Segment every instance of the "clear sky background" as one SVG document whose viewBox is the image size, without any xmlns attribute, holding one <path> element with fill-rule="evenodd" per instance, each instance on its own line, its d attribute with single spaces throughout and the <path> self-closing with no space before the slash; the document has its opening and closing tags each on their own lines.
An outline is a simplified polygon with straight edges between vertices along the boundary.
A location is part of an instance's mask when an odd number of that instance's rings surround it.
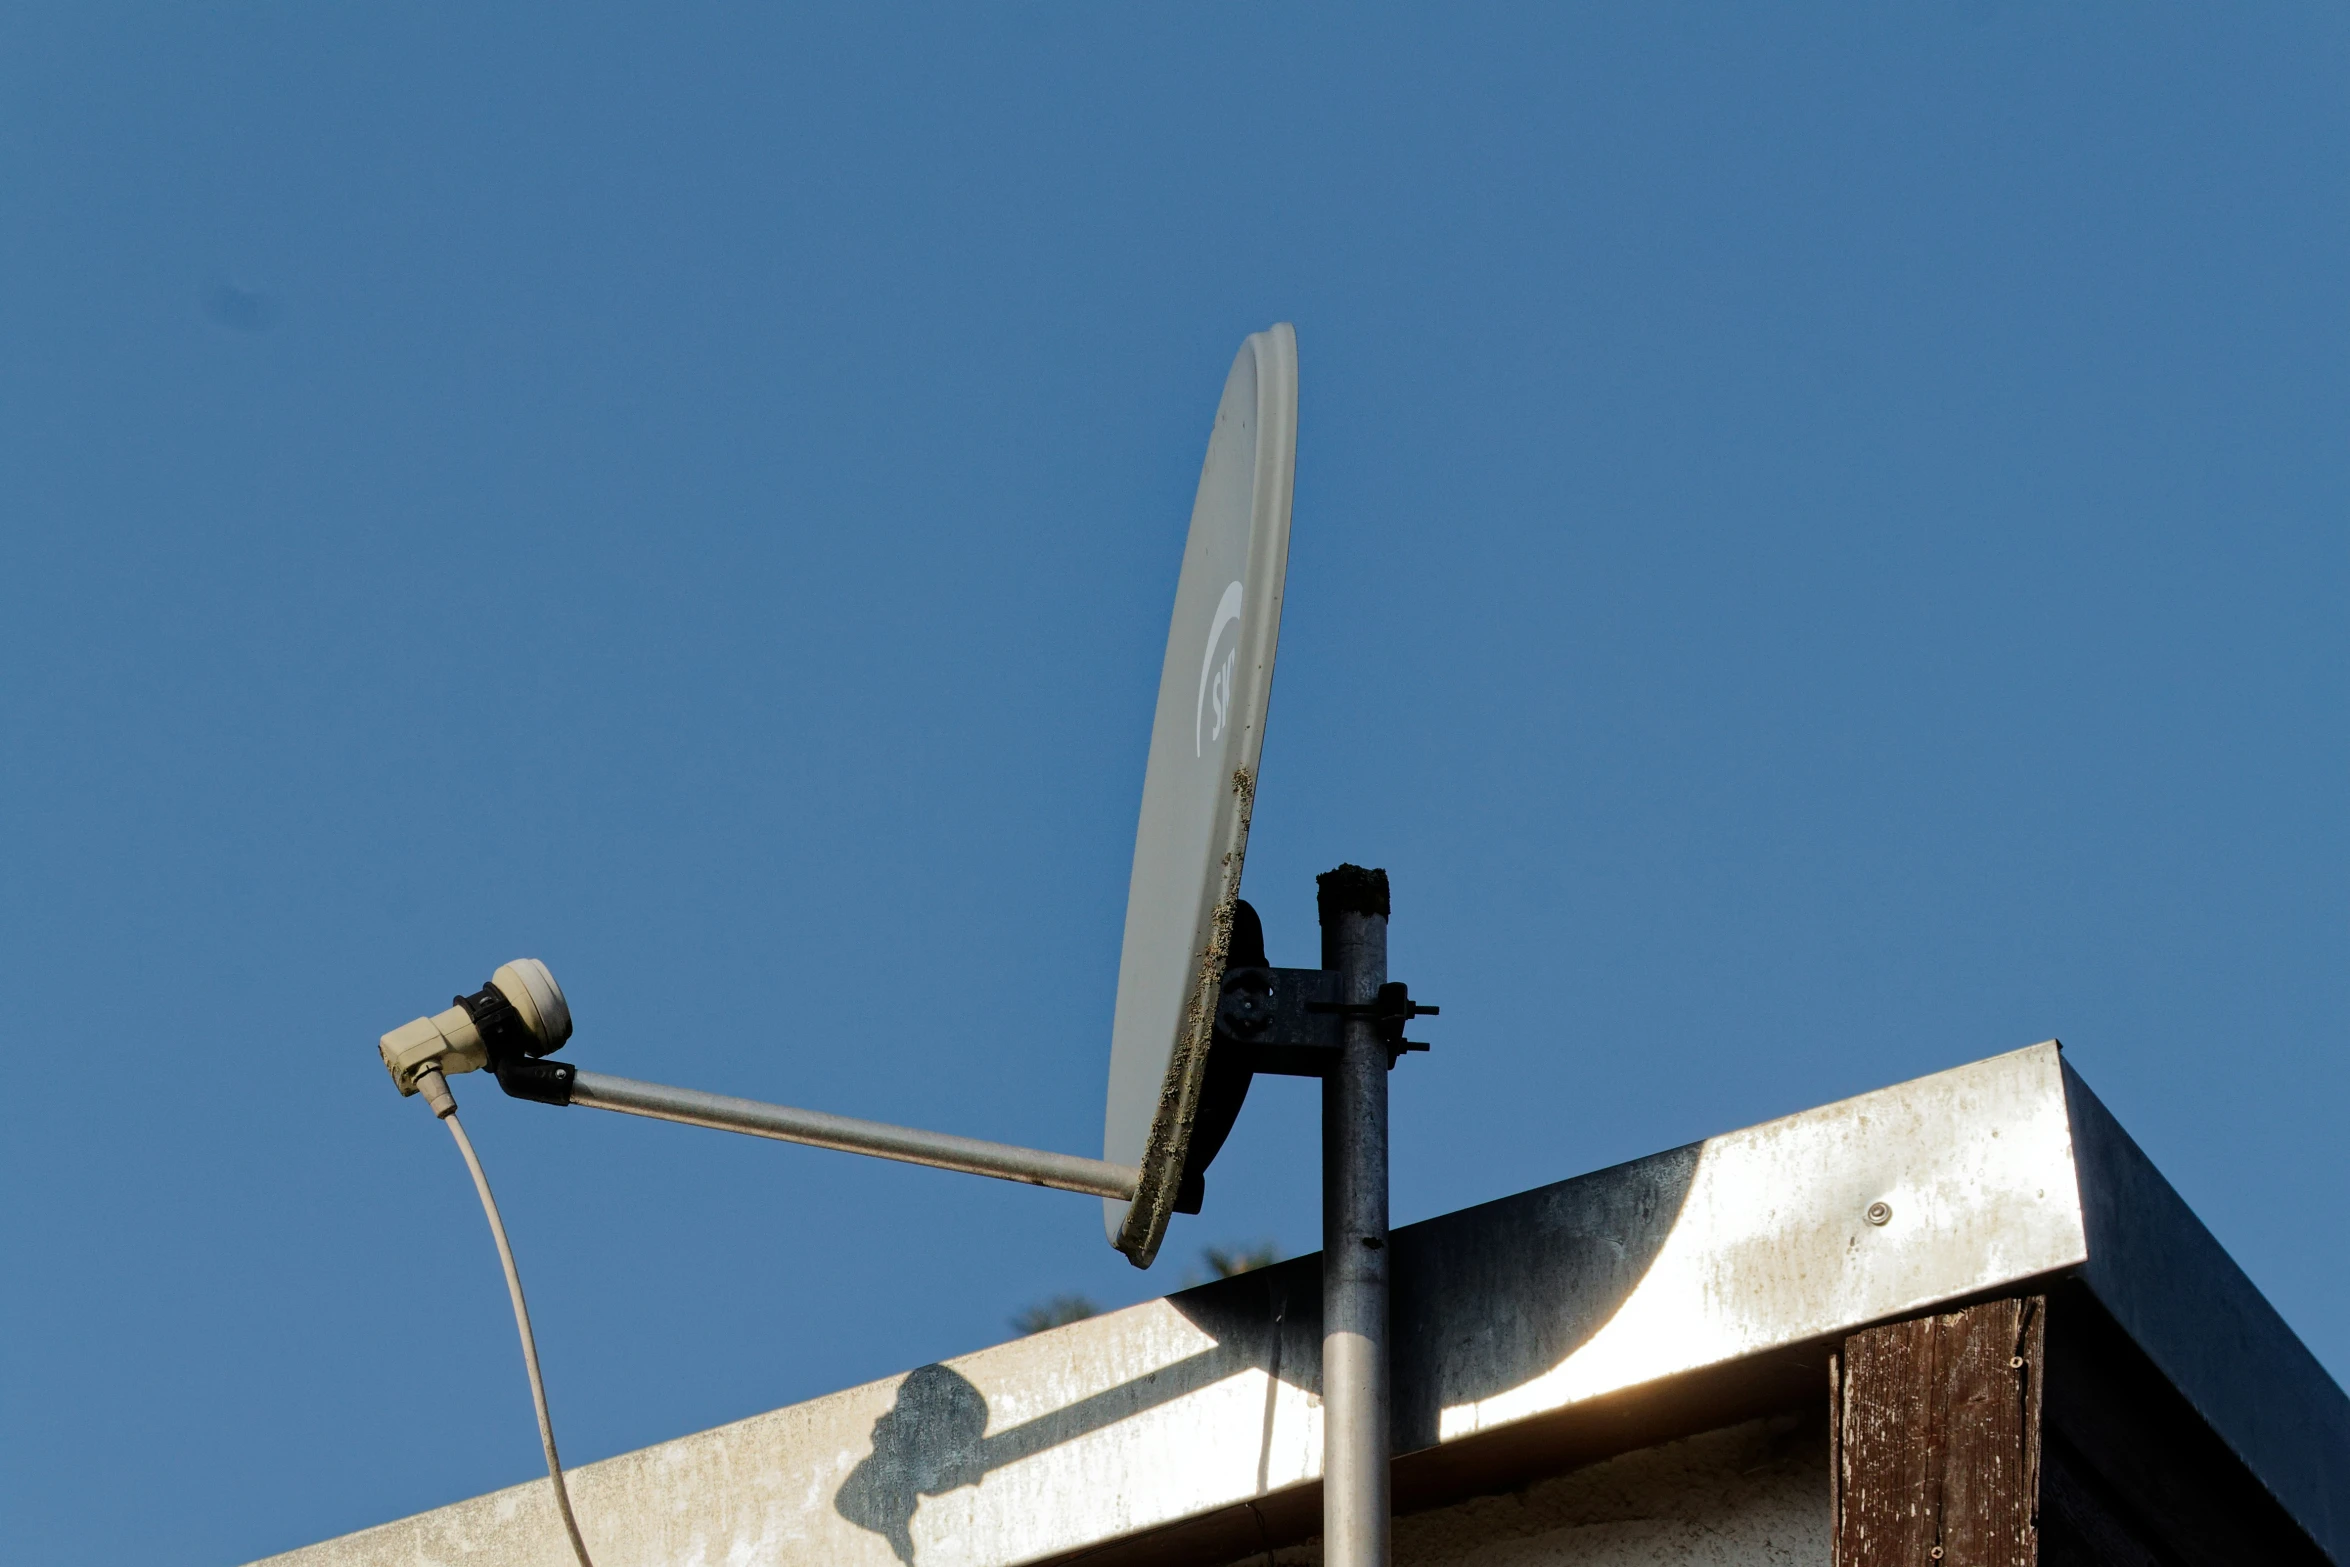
<svg viewBox="0 0 2350 1567">
<path fill-rule="evenodd" d="M 2028 6 L 1303 9 L 332 7 L 13 7 L 0 23 L 0 941 L 9 1025 L 0 1314 L 0 1544 L 11 1561 L 234 1563 L 532 1477 L 540 1459 L 488 1235 L 448 1137 L 384 1078 L 374 1039 L 524 953 L 554 966 L 590 1067 L 1080 1152 L 1095 1150 L 1126 875 L 1167 610 L 1211 411 L 1242 336 L 1286 318 L 1301 338 L 1302 426 L 1287 614 L 1247 884 L 1279 963 L 1313 959 L 1312 875 L 1346 859 L 1391 870 L 1394 970 L 1445 1010 L 1395 1079 L 1395 1212 L 1416 1219 L 2052 1036 L 2337 1377 L 2350 1370 L 2345 770 L 2350 21 L 2339 7 Z M 455 1085 L 516 1232 L 567 1457 L 594 1459 L 991 1343 L 1031 1301 L 1074 1290 L 1116 1305 L 1174 1288 L 1207 1243 L 1317 1244 L 1316 1117 L 1306 1084 L 1266 1082 L 1157 1270 L 1137 1274 L 1104 1244 L 1092 1200 L 502 1098 L 479 1077 Z"/>
</svg>

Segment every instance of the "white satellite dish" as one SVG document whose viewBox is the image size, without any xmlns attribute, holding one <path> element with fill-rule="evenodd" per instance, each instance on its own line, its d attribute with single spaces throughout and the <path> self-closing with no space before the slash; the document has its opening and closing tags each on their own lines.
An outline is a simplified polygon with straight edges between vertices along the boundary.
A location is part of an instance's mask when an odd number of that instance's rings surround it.
<svg viewBox="0 0 2350 1567">
<path fill-rule="evenodd" d="M 1297 411 L 1295 331 L 1282 323 L 1248 338 L 1233 364 L 1217 410 L 1191 519 L 1157 701 L 1130 884 L 1112 1040 L 1103 1159 L 1139 1172 L 1133 1199 L 1104 1198 L 1105 1227 L 1112 1243 L 1139 1267 L 1154 1260 L 1177 1199 L 1202 1081 L 1246 846 L 1277 643 L 1291 516 Z"/>
<path fill-rule="evenodd" d="M 1252 915 L 1238 970 L 1226 976 L 1279 629 L 1291 511 L 1297 408 L 1295 333 L 1284 323 L 1246 339 L 1220 400 L 1193 510 L 1158 696 L 1131 878 L 1114 1023 L 1102 1160 L 1061 1154 L 599 1074 L 545 1058 L 571 1035 L 568 1007 L 545 965 L 529 959 L 500 969 L 484 989 L 382 1037 L 378 1051 L 403 1096 L 421 1093 L 455 1133 L 498 1241 L 530 1376 L 550 1478 L 578 1560 L 588 1562 L 564 1486 L 521 1287 L 487 1181 L 457 1120 L 446 1076 L 488 1067 L 508 1095 L 558 1105 L 578 1104 L 1100 1196 L 1110 1241 L 1139 1267 L 1152 1263 L 1185 1189 L 1204 1088 L 1214 1092 L 1197 1151 L 1212 1156 L 1256 1071 L 1320 1078 L 1323 1098 L 1324 1266 L 1322 1270 L 1323 1542 L 1333 1567 L 1376 1567 L 1390 1557 L 1388 1073 L 1401 1051 L 1426 1048 L 1401 1036 L 1409 1018 L 1434 1012 L 1387 978 L 1388 887 L 1385 872 L 1345 864 L 1318 879 L 1325 968 L 1272 969 Z M 1209 1059 L 1220 1003 L 1230 1013 L 1212 1078 Z"/>
</svg>

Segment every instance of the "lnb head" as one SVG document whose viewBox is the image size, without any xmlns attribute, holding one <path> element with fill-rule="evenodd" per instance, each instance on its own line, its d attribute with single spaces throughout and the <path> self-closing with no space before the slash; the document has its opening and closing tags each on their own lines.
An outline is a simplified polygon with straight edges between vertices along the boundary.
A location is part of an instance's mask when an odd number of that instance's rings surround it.
<svg viewBox="0 0 2350 1567">
<path fill-rule="evenodd" d="M 449 1075 L 500 1065 L 509 1060 L 540 1057 L 559 1049 L 572 1034 L 572 1021 L 564 995 L 543 961 L 525 957 L 499 967 L 486 985 L 473 994 L 456 996 L 452 1007 L 431 1017 L 421 1017 L 381 1037 L 379 1048 L 385 1065 L 402 1096 L 416 1094 L 418 1078 L 431 1069 Z"/>
</svg>

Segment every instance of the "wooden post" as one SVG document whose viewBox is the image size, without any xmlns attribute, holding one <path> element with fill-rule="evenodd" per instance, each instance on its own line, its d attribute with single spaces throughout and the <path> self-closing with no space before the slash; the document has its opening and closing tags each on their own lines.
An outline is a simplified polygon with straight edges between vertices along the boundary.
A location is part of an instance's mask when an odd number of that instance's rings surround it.
<svg viewBox="0 0 2350 1567">
<path fill-rule="evenodd" d="M 1831 1362 L 1832 1522 L 1834 1567 L 2037 1567 L 2045 1298 L 2009 1298 L 1851 1334 Z"/>
</svg>

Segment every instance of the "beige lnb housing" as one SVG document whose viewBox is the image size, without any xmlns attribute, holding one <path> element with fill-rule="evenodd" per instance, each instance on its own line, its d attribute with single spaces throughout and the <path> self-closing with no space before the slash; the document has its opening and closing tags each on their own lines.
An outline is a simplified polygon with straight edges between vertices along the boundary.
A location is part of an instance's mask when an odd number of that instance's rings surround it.
<svg viewBox="0 0 2350 1567">
<path fill-rule="evenodd" d="M 378 1050 L 401 1095 L 414 1096 L 418 1076 L 435 1067 L 446 1076 L 480 1069 L 488 1064 L 488 1048 L 467 1010 L 459 1004 L 430 1017 L 420 1017 L 381 1037 Z M 567 1001 L 544 962 L 527 957 L 498 967 L 490 983 L 513 1009 L 544 1051 L 558 1048 L 572 1033 Z"/>
</svg>

